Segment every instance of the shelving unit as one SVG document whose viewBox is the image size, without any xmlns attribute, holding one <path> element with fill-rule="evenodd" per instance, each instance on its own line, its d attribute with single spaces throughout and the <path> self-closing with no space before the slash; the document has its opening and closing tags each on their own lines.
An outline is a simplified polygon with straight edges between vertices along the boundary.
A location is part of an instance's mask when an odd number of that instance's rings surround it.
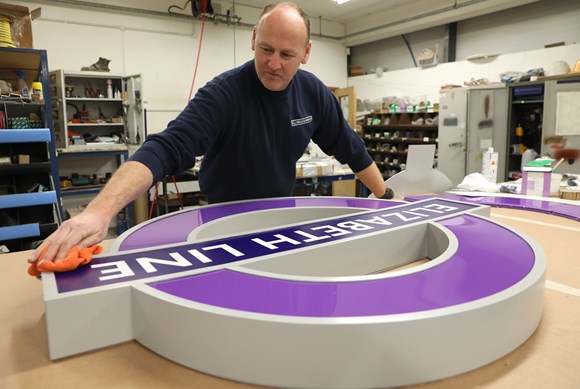
<svg viewBox="0 0 580 389">
<path fill-rule="evenodd" d="M 436 124 L 411 124 L 422 118 L 424 123 L 429 119 L 432 120 L 437 116 L 437 112 L 413 113 L 402 112 L 404 113 L 374 113 L 366 115 L 362 123 L 363 136 L 368 152 L 375 161 L 385 179 L 405 169 L 408 149 L 408 145 L 419 144 L 437 144 L 438 128 Z"/>
<path fill-rule="evenodd" d="M 62 186 L 60 191 L 66 218 L 71 217 L 79 213 L 102 189 L 115 170 L 129 158 L 128 150 L 124 149 L 100 151 L 80 151 L 68 148 L 59 150 L 58 159 Z M 127 228 L 135 225 L 134 207 L 131 202 L 118 216 L 116 220 L 112 221 L 111 229 L 123 232 L 122 221 L 127 220 Z M 93 172 L 91 173 L 80 173 L 78 172 Z"/>
<path fill-rule="evenodd" d="M 11 252 L 34 248 L 37 242 L 42 240 L 56 230 L 61 220 L 61 210 L 59 204 L 58 174 L 55 149 L 51 131 L 52 119 L 50 114 L 51 98 L 48 87 L 47 56 L 44 50 L 0 48 L 0 79 L 12 81 L 17 80 L 16 71 L 23 71 L 28 85 L 37 80 L 43 83 L 44 101 L 33 101 L 13 96 L 4 95 L 0 101 L 0 111 L 4 119 L 0 126 L 0 169 L 0 245 L 5 245 Z"/>
<path fill-rule="evenodd" d="M 102 151 L 77 151 L 70 149 L 60 151 L 58 156 L 60 165 L 64 167 L 61 174 L 84 167 L 78 163 L 89 162 L 89 166 L 83 168 L 93 167 L 96 172 L 101 161 L 105 166 L 112 156 L 114 155 L 115 167 L 118 167 L 128 159 L 128 151 L 125 149 Z M 61 197 L 64 199 L 73 198 L 77 198 L 76 205 L 87 203 L 104 187 L 108 179 L 106 175 L 94 173 L 94 175 L 89 177 L 89 183 L 81 185 L 71 186 L 61 188 Z M 127 220 L 130 226 L 134 225 L 134 208 L 131 203 L 125 208 L 125 213 L 120 216 Z M 98 183 L 90 182 L 98 179 Z M 80 162 L 77 158 L 83 158 Z"/>
<path fill-rule="evenodd" d="M 142 109 L 141 80 L 141 75 L 126 76 L 104 72 L 93 72 L 56 70 L 50 72 L 50 85 L 52 93 L 56 96 L 52 109 L 53 116 L 55 123 L 55 139 L 58 148 L 65 149 L 74 145 L 80 148 L 106 150 L 128 144 L 138 144 L 144 137 L 144 130 Z M 116 145 L 103 142 L 103 138 L 113 136 L 117 137 Z M 110 82 L 112 93 L 109 97 L 108 86 Z"/>
<path fill-rule="evenodd" d="M 57 97 L 52 106 L 52 113 L 55 123 L 55 137 L 58 148 L 58 160 L 61 179 L 66 185 L 61 189 L 64 206 L 68 217 L 78 213 L 102 188 L 107 179 L 129 156 L 128 145 L 139 145 L 145 137 L 144 118 L 140 75 L 127 76 L 105 72 L 95 72 L 57 70 L 50 72 L 50 89 Z M 133 206 L 129 205 L 119 217 L 119 220 L 128 220 L 128 227 L 134 224 Z M 107 90 L 110 83 L 112 94 Z"/>
</svg>

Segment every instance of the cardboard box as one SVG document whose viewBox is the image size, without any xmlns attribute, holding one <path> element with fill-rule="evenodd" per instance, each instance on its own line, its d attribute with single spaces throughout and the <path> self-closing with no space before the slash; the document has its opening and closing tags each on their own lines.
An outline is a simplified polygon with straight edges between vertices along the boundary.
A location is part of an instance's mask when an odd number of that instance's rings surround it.
<svg viewBox="0 0 580 389">
<path fill-rule="evenodd" d="M 350 180 L 341 180 L 332 182 L 332 196 L 351 197 L 356 197 L 356 179 Z"/>
<path fill-rule="evenodd" d="M 17 164 L 30 164 L 30 156 L 28 155 L 17 155 L 14 157 L 16 165 Z"/>
<path fill-rule="evenodd" d="M 12 4 L 0 3 L 0 15 L 4 15 L 12 19 L 11 26 L 11 36 L 14 45 L 19 48 L 33 48 L 33 44 L 32 27 L 31 22 L 33 18 L 28 7 L 13 5 Z"/>
<path fill-rule="evenodd" d="M 160 195 L 158 196 L 158 200 L 161 205 L 174 206 L 179 206 L 180 204 L 179 198 L 177 194 L 170 193 L 165 195 Z"/>
<path fill-rule="evenodd" d="M 349 72 L 349 76 L 360 76 L 365 74 L 364 68 L 361 66 L 349 66 L 348 68 Z"/>
<path fill-rule="evenodd" d="M 576 187 L 571 187 L 569 188 L 564 188 L 560 190 L 560 196 L 558 196 L 562 199 L 571 200 L 579 200 L 580 202 L 580 188 Z"/>
<path fill-rule="evenodd" d="M 160 206 L 176 207 L 185 206 L 194 206 L 200 204 L 200 200 L 205 199 L 205 196 L 200 192 L 185 192 L 179 194 L 169 193 L 165 195 L 159 195 L 157 199 Z M 179 196 L 182 196 L 180 201 Z"/>
<path fill-rule="evenodd" d="M 296 168 L 296 178 L 302 178 L 324 176 L 333 175 L 333 166 L 331 162 L 304 162 L 302 163 L 297 163 Z"/>
</svg>

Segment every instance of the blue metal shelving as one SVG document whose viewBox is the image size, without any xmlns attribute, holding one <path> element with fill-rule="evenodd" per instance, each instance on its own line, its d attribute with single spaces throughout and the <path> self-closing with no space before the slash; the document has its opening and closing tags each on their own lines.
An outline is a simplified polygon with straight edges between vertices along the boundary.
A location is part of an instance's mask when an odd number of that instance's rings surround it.
<svg viewBox="0 0 580 389">
<path fill-rule="evenodd" d="M 18 225 L 14 226 L 0 227 L 0 236 L 2 241 L 9 240 L 26 238 L 40 236 L 40 230 L 39 223 L 31 223 L 27 224 Z"/>
<path fill-rule="evenodd" d="M 51 134 L 50 129 L 46 128 L 41 129 L 5 129 L 0 132 L 0 143 L 20 143 L 43 142 L 51 142 Z"/>
<path fill-rule="evenodd" d="M 46 191 L 44 192 L 24 193 L 18 194 L 6 195 L 0 196 L 0 209 L 8 209 L 41 205 L 57 204 L 57 200 L 56 191 Z"/>
<path fill-rule="evenodd" d="M 12 160 L 7 164 L 0 166 L 0 177 L 5 194 L 0 195 L 0 211 L 3 215 L 3 225 L 0 223 L 0 244 L 7 245 L 11 251 L 31 248 L 29 244 L 36 240 L 42 240 L 58 227 L 62 216 L 62 212 L 59 201 L 59 185 L 58 168 L 53 133 L 52 104 L 48 74 L 47 54 L 45 50 L 25 49 L 0 47 L 0 70 L 5 74 L 22 70 L 27 82 L 40 81 L 43 86 L 44 101 L 29 101 L 25 99 L 0 98 L 0 108 L 4 113 L 6 118 L 28 115 L 34 113 L 42 117 L 45 128 L 0 129 L 0 149 L 4 157 L 9 156 Z M 15 155 L 26 154 L 31 158 L 29 163 L 20 164 Z M 37 183 L 40 188 L 46 187 L 50 190 L 37 192 L 28 192 L 30 185 Z"/>
</svg>

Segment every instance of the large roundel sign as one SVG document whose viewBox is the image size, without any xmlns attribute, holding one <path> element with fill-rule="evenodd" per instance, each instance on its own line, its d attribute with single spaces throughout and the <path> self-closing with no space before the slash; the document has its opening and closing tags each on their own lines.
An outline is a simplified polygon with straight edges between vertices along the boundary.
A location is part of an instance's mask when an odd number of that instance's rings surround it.
<svg viewBox="0 0 580 389">
<path fill-rule="evenodd" d="M 359 198 L 311 197 L 247 201 L 208 206 L 166 215 L 131 229 L 116 240 L 108 254 L 95 257 L 91 263 L 71 273 L 43 274 L 50 356 L 53 360 L 134 339 L 162 356 L 193 369 L 224 378 L 261 385 L 304 388 L 390 387 L 425 382 L 455 375 L 488 364 L 515 349 L 533 333 L 541 320 L 546 262 L 539 245 L 519 233 L 488 219 L 489 207 L 436 198 L 410 203 Z"/>
</svg>

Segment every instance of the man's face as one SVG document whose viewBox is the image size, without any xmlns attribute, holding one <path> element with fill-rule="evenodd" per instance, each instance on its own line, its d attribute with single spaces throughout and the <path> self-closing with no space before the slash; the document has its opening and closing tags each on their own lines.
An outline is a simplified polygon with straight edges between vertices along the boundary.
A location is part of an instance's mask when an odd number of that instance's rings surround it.
<svg viewBox="0 0 580 389">
<path fill-rule="evenodd" d="M 255 64 L 258 77 L 266 89 L 273 91 L 281 91 L 286 88 L 298 70 L 300 65 L 306 63 L 310 54 L 311 42 L 306 43 L 307 36 L 306 27 L 302 19 L 297 13 L 280 10 L 273 10 L 262 19 L 258 26 L 254 28 L 252 39 L 252 49 L 255 53 Z"/>
</svg>

